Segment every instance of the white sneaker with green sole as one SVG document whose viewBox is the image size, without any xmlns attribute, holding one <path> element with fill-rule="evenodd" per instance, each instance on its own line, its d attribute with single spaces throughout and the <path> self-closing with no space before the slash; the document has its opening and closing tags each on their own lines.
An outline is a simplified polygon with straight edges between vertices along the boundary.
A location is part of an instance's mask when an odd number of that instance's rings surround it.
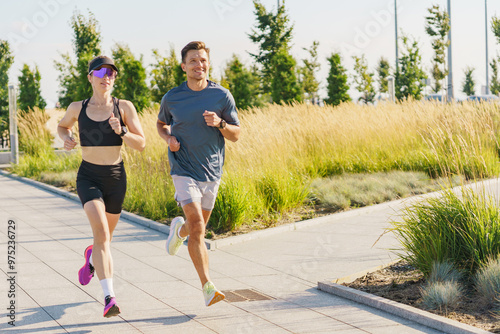
<svg viewBox="0 0 500 334">
<path fill-rule="evenodd" d="M 181 217 L 176 217 L 171 222 L 169 235 L 166 244 L 166 249 L 169 255 L 176 255 L 179 250 L 179 249 L 182 244 L 186 239 L 186 237 L 183 238 L 179 237 L 179 232 L 180 228 L 184 225 L 184 219 Z"/>
<path fill-rule="evenodd" d="M 205 300 L 205 303 L 207 307 L 212 305 L 225 299 L 225 296 L 221 291 L 217 290 L 212 282 L 208 281 L 203 287 L 203 292 Z"/>
</svg>

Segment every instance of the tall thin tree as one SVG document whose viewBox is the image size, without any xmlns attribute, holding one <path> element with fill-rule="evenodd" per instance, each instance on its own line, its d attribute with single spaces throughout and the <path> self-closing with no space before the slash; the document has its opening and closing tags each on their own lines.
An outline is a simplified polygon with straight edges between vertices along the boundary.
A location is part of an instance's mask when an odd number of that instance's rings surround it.
<svg viewBox="0 0 500 334">
<path fill-rule="evenodd" d="M 443 87 L 443 81 L 448 74 L 448 70 L 446 66 L 446 55 L 445 57 L 446 49 L 450 43 L 447 37 L 450 27 L 450 22 L 448 14 L 445 9 L 441 9 L 439 5 L 434 5 L 430 8 L 428 8 L 429 16 L 426 16 L 426 32 L 432 39 L 432 47 L 434 51 L 434 56 L 432 64 L 432 75 L 434 79 L 434 84 L 432 88 L 435 93 L 439 93 Z"/>
<path fill-rule="evenodd" d="M 151 74 L 152 78 L 150 83 L 151 85 L 151 97 L 154 102 L 160 102 L 163 96 L 171 89 L 181 84 L 185 79 L 185 72 L 183 72 L 179 61 L 173 47 L 171 47 L 169 56 L 165 57 L 160 54 L 158 50 L 153 50 L 153 55 L 156 61 L 152 66 Z"/>
<path fill-rule="evenodd" d="M 135 106 L 138 112 L 142 113 L 144 108 L 149 107 L 151 99 L 150 95 L 150 91 L 146 83 L 146 71 L 143 63 L 142 54 L 137 60 L 127 45 L 117 43 L 112 49 L 112 55 L 116 63 L 119 73 L 115 80 L 114 90 L 113 92 L 116 97 L 123 99 L 130 100 Z"/>
<path fill-rule="evenodd" d="M 308 48 L 302 48 L 309 53 L 309 59 L 303 59 L 303 66 L 299 69 L 300 75 L 300 80 L 302 87 L 302 89 L 306 96 L 305 97 L 313 103 L 318 99 L 318 93 L 319 83 L 315 75 L 320 68 L 320 64 L 318 60 L 318 53 L 317 49 L 319 45 L 319 41 L 313 41 L 312 47 Z"/>
<path fill-rule="evenodd" d="M 224 71 L 224 75 L 221 81 L 231 92 L 234 98 L 236 105 L 240 109 L 247 109 L 256 106 L 261 106 L 263 103 L 260 92 L 260 82 L 259 78 L 252 70 L 247 68 L 241 61 L 237 55 L 233 54 L 232 58 L 226 65 Z"/>
<path fill-rule="evenodd" d="M 494 34 L 497 39 L 497 41 L 500 45 L 500 18 L 495 16 L 495 17 L 492 18 L 492 30 Z"/>
<path fill-rule="evenodd" d="M 368 65 L 366 59 L 363 54 L 362 57 L 352 56 L 355 62 L 354 69 L 355 73 L 354 77 L 354 81 L 356 85 L 356 89 L 361 93 L 361 95 L 358 100 L 366 104 L 373 103 L 376 95 L 374 86 L 373 85 L 373 79 L 374 73 L 369 72 Z"/>
<path fill-rule="evenodd" d="M 417 41 L 408 37 L 403 34 L 402 39 L 404 48 L 399 60 L 399 65 L 398 70 L 396 73 L 395 87 L 396 93 L 396 97 L 399 101 L 400 99 L 413 98 L 419 100 L 422 98 L 423 85 L 422 81 L 427 78 L 427 76 L 422 68 L 422 61 L 419 47 Z"/>
<path fill-rule="evenodd" d="M 273 102 L 280 104 L 288 104 L 293 102 L 302 100 L 302 91 L 296 75 L 297 69 L 297 65 L 295 60 L 284 48 L 273 57 L 271 64 L 273 69 L 271 87 L 271 95 Z"/>
<path fill-rule="evenodd" d="M 500 57 L 496 58 L 498 59 L 493 58 L 491 63 L 490 64 L 491 70 L 492 68 L 492 73 L 490 85 L 490 90 L 491 94 L 499 96 L 500 92 L 500 84 L 499 71 Z"/>
<path fill-rule="evenodd" d="M 262 84 L 265 92 L 269 92 L 273 81 L 273 76 L 276 72 L 273 67 L 274 57 L 283 50 L 290 52 L 293 26 L 286 11 L 284 3 L 278 6 L 276 15 L 272 11 L 268 11 L 263 4 L 256 0 L 253 1 L 255 10 L 256 24 L 251 33 L 248 35 L 251 41 L 259 46 L 258 53 L 249 53 L 261 67 L 262 75 Z"/>
<path fill-rule="evenodd" d="M 343 102 L 352 101 L 348 93 L 349 88 L 348 84 L 348 80 L 347 71 L 344 67 L 341 62 L 341 57 L 340 53 L 333 53 L 327 59 L 330 65 L 329 73 L 327 79 L 327 89 L 328 97 L 323 101 L 326 103 L 335 106 Z"/>
<path fill-rule="evenodd" d="M 388 78 L 390 74 L 390 65 L 389 61 L 385 58 L 381 56 L 377 69 L 378 78 L 379 94 L 381 95 L 385 93 L 388 93 Z"/>
<path fill-rule="evenodd" d="M 475 94 L 475 81 L 473 75 L 473 73 L 475 69 L 474 67 L 467 66 L 464 71 L 465 76 L 462 88 L 462 91 L 468 96 L 476 95 Z"/>
<path fill-rule="evenodd" d="M 24 64 L 22 69 L 21 74 L 18 78 L 19 82 L 18 108 L 26 112 L 35 108 L 36 107 L 43 110 L 46 106 L 46 102 L 41 95 L 41 91 L 40 86 L 41 76 L 37 65 L 36 64 L 33 70 L 26 64 Z"/>
<path fill-rule="evenodd" d="M 8 41 L 0 39 L 0 135 L 3 130 L 7 127 L 9 115 L 9 111 L 8 106 L 9 106 L 8 89 L 9 79 L 8 75 L 10 68 L 14 62 L 14 58 L 12 54 L 10 49 L 10 45 Z"/>
</svg>

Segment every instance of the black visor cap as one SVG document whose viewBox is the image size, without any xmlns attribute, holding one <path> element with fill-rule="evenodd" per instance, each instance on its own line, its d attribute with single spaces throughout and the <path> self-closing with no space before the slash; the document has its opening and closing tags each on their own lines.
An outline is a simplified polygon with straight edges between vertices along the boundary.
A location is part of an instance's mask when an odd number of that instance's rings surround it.
<svg viewBox="0 0 500 334">
<path fill-rule="evenodd" d="M 117 73 L 118 71 L 118 70 L 114 63 L 112 59 L 108 57 L 102 57 L 100 58 L 96 58 L 91 61 L 89 65 L 89 69 L 88 73 L 90 74 L 90 72 L 104 65 L 108 65 L 112 67 Z"/>
</svg>

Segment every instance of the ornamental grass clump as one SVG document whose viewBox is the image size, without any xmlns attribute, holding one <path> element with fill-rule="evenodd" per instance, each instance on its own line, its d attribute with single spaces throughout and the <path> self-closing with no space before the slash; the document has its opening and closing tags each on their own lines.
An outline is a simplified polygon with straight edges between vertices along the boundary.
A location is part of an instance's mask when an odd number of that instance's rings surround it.
<svg viewBox="0 0 500 334">
<path fill-rule="evenodd" d="M 424 287 L 421 292 L 422 296 L 422 303 L 426 308 L 434 310 L 439 310 L 442 312 L 447 312 L 452 309 L 456 308 L 459 304 L 462 296 L 463 295 L 463 291 L 458 282 L 447 281 L 445 282 L 437 282 L 431 283 Z"/>
<path fill-rule="evenodd" d="M 21 153 L 18 165 L 13 165 L 12 171 L 20 176 L 31 177 L 38 180 L 46 179 L 55 180 L 50 184 L 60 184 L 62 181 L 54 179 L 54 175 L 70 171 L 76 171 L 81 162 L 81 158 L 80 154 L 56 154 L 52 144 L 53 137 L 45 125 L 49 119 L 49 115 L 45 111 L 35 108 L 27 112 L 21 110 L 18 115 L 19 145 Z M 62 174 L 62 178 L 67 178 L 67 174 Z"/>
<path fill-rule="evenodd" d="M 455 192 L 450 189 L 446 189 L 441 192 L 440 196 L 428 198 L 421 202 L 407 207 L 403 212 L 403 221 L 394 223 L 391 229 L 396 235 L 401 244 L 401 249 L 397 250 L 401 257 L 420 270 L 428 278 L 434 262 L 449 261 L 456 268 L 462 271 L 468 277 L 472 277 L 478 268 L 490 258 L 495 257 L 500 253 L 500 211 L 498 203 L 483 190 L 475 190 L 469 187 L 463 187 Z"/>
<path fill-rule="evenodd" d="M 53 138 L 49 130 L 45 127 L 45 123 L 50 119 L 49 115 L 42 110 L 37 108 L 26 111 L 19 111 L 18 120 L 18 128 L 20 133 L 19 140 L 19 149 L 27 155 L 38 157 L 52 153 L 52 140 Z"/>
<path fill-rule="evenodd" d="M 433 262 L 431 272 L 428 278 L 428 283 L 447 282 L 458 282 L 462 280 L 463 276 L 461 272 L 454 268 L 454 266 L 451 262 L 447 261 L 441 262 Z"/>
<path fill-rule="evenodd" d="M 255 192 L 245 188 L 238 184 L 233 176 L 227 174 L 220 184 L 218 195 L 211 217 L 209 224 L 209 227 L 217 233 L 225 232 L 233 230 L 241 225 L 244 221 L 248 213 L 252 211 L 252 203 L 256 203 L 255 198 Z"/>
<path fill-rule="evenodd" d="M 462 273 L 454 268 L 453 263 L 446 261 L 441 262 L 434 262 L 426 285 L 421 289 L 422 303 L 426 308 L 435 310 L 437 309 L 446 312 L 449 310 L 457 307 L 463 294 L 463 290 L 459 282 L 462 278 Z"/>
<path fill-rule="evenodd" d="M 480 298 L 485 302 L 486 306 L 490 307 L 494 305 L 500 308 L 500 257 L 495 259 L 489 259 L 477 272 L 475 276 L 475 287 L 478 293 Z"/>
</svg>

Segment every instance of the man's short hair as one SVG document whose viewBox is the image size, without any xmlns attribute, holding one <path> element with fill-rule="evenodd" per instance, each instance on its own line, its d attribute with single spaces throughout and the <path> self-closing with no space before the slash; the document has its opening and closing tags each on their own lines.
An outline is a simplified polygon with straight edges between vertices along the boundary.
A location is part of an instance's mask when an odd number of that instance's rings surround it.
<svg viewBox="0 0 500 334">
<path fill-rule="evenodd" d="M 181 50 L 181 54 L 182 62 L 185 63 L 187 53 L 191 50 L 205 50 L 208 56 L 209 56 L 210 50 L 208 47 L 206 47 L 205 43 L 200 41 L 193 41 L 189 43 Z"/>
</svg>

